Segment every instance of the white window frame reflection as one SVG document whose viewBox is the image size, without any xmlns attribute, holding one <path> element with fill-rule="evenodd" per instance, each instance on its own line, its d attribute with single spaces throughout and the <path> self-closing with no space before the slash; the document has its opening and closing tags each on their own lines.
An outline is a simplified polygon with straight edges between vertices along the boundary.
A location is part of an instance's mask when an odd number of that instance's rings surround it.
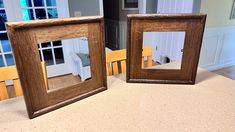
<svg viewBox="0 0 235 132">
<path fill-rule="evenodd" d="M 51 50 L 52 51 L 53 63 L 52 65 L 58 65 L 63 63 L 58 63 L 56 60 L 55 53 L 55 51 L 53 50 L 61 48 L 63 51 L 62 41 L 60 46 L 53 46 L 53 42 L 47 42 L 50 43 L 51 46 L 49 47 L 42 47 L 42 44 L 39 44 L 39 49 L 38 47 L 42 61 L 46 61 L 45 60 L 43 53 L 44 50 Z M 64 57 L 63 55 L 63 59 L 66 59 Z M 62 62 L 64 63 L 66 62 Z"/>
</svg>

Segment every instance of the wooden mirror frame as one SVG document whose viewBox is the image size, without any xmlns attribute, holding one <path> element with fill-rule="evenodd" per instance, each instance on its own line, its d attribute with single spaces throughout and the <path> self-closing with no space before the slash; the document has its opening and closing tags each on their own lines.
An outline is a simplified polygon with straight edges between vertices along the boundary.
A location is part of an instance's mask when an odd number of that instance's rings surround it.
<svg viewBox="0 0 235 132">
<path fill-rule="evenodd" d="M 127 56 L 127 75 L 126 73 L 127 82 L 134 83 L 150 83 L 173 84 L 195 84 L 195 82 L 197 71 L 200 53 L 203 36 L 205 26 L 206 16 L 205 14 L 165 14 L 145 15 L 141 15 L 128 15 L 128 33 Z M 180 70 L 168 69 L 142 69 L 141 64 L 143 41 L 143 32 L 185 32 L 185 41 L 183 51 L 182 64 Z"/>
<path fill-rule="evenodd" d="M 84 98 L 105 90 L 107 89 L 107 83 L 105 59 L 105 48 L 103 34 L 103 17 L 81 17 L 79 18 L 53 19 L 49 20 L 24 21 L 22 22 L 7 22 L 7 29 L 13 52 L 17 68 L 23 91 L 28 114 L 30 119 L 51 111 Z M 45 42 L 55 41 L 65 39 L 84 37 L 84 36 L 88 37 L 89 45 L 89 49 L 91 65 L 91 72 L 92 78 L 86 81 L 73 86 L 67 87 L 60 89 L 49 91 L 47 91 L 46 86 L 44 82 L 43 76 L 43 72 L 40 61 L 40 57 L 38 53 L 38 48 L 37 44 Z"/>
</svg>

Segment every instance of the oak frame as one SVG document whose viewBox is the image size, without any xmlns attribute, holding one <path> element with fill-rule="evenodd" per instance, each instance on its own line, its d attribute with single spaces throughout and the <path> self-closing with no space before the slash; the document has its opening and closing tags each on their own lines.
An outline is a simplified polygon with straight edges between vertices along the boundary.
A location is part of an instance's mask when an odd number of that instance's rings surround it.
<svg viewBox="0 0 235 132">
<path fill-rule="evenodd" d="M 74 18 L 58 19 L 44 20 L 17 22 L 9 22 L 6 24 L 8 33 L 10 39 L 15 60 L 24 95 L 26 105 L 28 114 L 30 119 L 54 110 L 97 93 L 103 91 L 107 89 L 107 84 L 105 58 L 105 48 L 103 34 L 103 17 L 96 16 L 98 17 L 84 17 Z M 57 90 L 49 91 L 46 90 L 46 86 L 44 82 L 43 76 L 37 44 L 45 42 L 54 41 L 65 39 L 83 37 L 85 36 L 89 38 L 89 49 L 91 65 L 91 72 L 92 78 L 89 80 L 76 85 Z"/>
<path fill-rule="evenodd" d="M 197 71 L 200 53 L 202 42 L 205 25 L 206 19 L 206 14 L 156 14 L 152 15 L 128 15 L 128 33 L 127 56 L 127 75 L 126 73 L 127 82 L 132 83 L 149 83 L 172 84 L 195 84 L 195 82 Z M 183 52 L 182 64 L 180 70 L 168 69 L 170 70 L 164 69 L 141 69 L 141 61 L 143 36 L 143 32 L 169 32 L 171 31 L 181 32 L 184 31 L 185 33 L 185 42 Z"/>
</svg>

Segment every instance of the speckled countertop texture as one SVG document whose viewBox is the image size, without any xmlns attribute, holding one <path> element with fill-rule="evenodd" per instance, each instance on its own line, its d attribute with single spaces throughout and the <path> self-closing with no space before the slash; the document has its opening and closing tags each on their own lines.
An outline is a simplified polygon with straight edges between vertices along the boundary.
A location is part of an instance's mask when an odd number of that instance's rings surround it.
<svg viewBox="0 0 235 132">
<path fill-rule="evenodd" d="M 47 131 L 64 132 L 235 132 L 235 81 L 226 78 L 203 70 L 199 70 L 196 85 L 172 85 L 150 84 L 127 84 L 125 81 L 125 75 L 123 75 L 108 77 L 108 90 L 72 104 L 57 110 L 31 120 L 27 116 L 25 105 L 22 97 L 0 102 L 0 132 L 10 131 L 15 132 L 19 131 L 26 132 L 28 131 L 41 132 Z"/>
</svg>

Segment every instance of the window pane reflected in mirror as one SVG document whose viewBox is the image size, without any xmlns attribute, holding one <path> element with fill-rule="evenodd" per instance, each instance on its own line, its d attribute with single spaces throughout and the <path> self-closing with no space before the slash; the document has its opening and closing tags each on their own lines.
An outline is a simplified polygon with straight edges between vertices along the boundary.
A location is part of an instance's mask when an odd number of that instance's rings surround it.
<svg viewBox="0 0 235 132">
<path fill-rule="evenodd" d="M 56 6 L 56 0 L 46 0 L 47 6 Z"/>
<path fill-rule="evenodd" d="M 185 32 L 144 32 L 143 36 L 143 40 L 142 67 L 144 69 L 173 69 L 180 70 L 182 61 L 183 50 L 185 39 Z"/>
<path fill-rule="evenodd" d="M 20 0 L 21 7 L 32 7 L 32 5 L 31 0 Z"/>
<path fill-rule="evenodd" d="M 53 46 L 61 46 L 62 45 L 61 41 L 54 41 L 53 44 Z"/>
<path fill-rule="evenodd" d="M 51 47 L 51 42 L 46 42 L 48 43 L 43 43 L 41 44 L 42 48 L 46 48 Z"/>
<path fill-rule="evenodd" d="M 138 8 L 138 0 L 124 0 L 124 8 Z"/>
<path fill-rule="evenodd" d="M 10 66 L 15 65 L 14 59 L 12 54 L 5 54 L 5 55 L 7 66 Z"/>
<path fill-rule="evenodd" d="M 11 48 L 10 43 L 8 39 L 7 33 L 1 33 L 0 35 L 0 39 L 3 50 L 3 52 L 11 52 Z"/>
<path fill-rule="evenodd" d="M 85 37 L 81 37 L 83 38 L 69 39 L 63 40 L 50 42 L 39 44 L 40 50 L 39 48 L 39 53 L 41 57 L 41 61 L 46 63 L 46 67 L 45 67 L 47 75 L 48 89 L 49 91 L 59 89 L 76 85 L 89 80 L 92 78 L 91 74 L 90 57 L 88 39 Z M 50 47 L 47 45 L 52 45 L 50 44 L 54 45 Z"/>
<path fill-rule="evenodd" d="M 0 8 L 4 8 L 4 5 L 3 0 L 0 0 Z"/>
<path fill-rule="evenodd" d="M 50 8 L 52 9 L 48 8 L 48 17 L 51 18 L 58 18 L 58 13 L 56 8 Z"/>
<path fill-rule="evenodd" d="M 35 9 L 36 19 L 46 19 L 47 17 L 46 18 L 46 13 L 45 9 Z"/>
<path fill-rule="evenodd" d="M 34 20 L 35 18 L 34 19 L 34 14 L 32 9 L 22 9 L 23 20 L 27 21 L 28 20 Z"/>
<path fill-rule="evenodd" d="M 45 61 L 47 66 L 54 65 L 53 56 L 52 49 L 44 49 L 42 50 L 43 54 L 44 60 Z"/>
<path fill-rule="evenodd" d="M 0 67 L 4 67 L 5 66 L 4 63 L 3 57 L 4 56 L 0 55 Z"/>
<path fill-rule="evenodd" d="M 65 62 L 64 59 L 63 49 L 62 42 L 60 41 L 51 41 L 53 42 L 49 42 L 38 44 L 38 46 L 41 59 L 40 57 L 40 59 L 44 61 L 45 61 L 46 65 L 49 66 L 55 65 L 62 64 Z"/>
<path fill-rule="evenodd" d="M 44 0 L 33 0 L 34 5 L 35 7 L 39 7 L 44 6 Z"/>
<path fill-rule="evenodd" d="M 61 48 L 55 48 L 54 51 L 55 56 L 56 64 L 63 64 L 64 62 L 63 49 Z"/>
<path fill-rule="evenodd" d="M 6 30 L 5 23 L 7 20 L 7 18 L 5 10 L 0 10 L 0 31 L 2 31 Z"/>
</svg>

